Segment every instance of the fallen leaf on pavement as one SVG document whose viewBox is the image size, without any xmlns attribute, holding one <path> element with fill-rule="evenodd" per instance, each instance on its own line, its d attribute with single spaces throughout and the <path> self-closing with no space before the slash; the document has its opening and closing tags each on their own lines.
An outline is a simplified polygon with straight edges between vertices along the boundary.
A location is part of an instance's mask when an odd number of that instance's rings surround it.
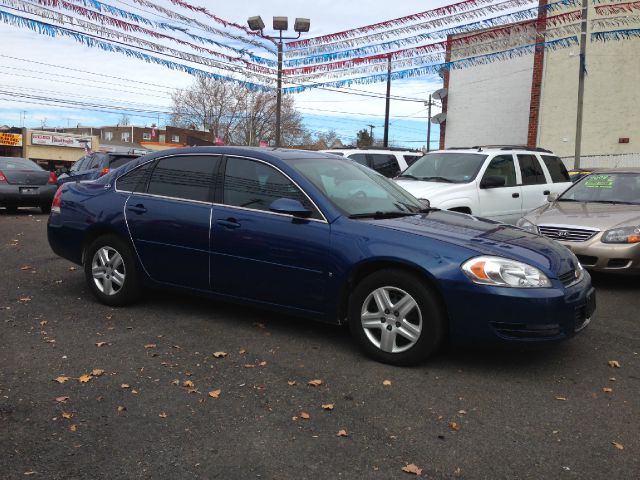
<svg viewBox="0 0 640 480">
<path fill-rule="evenodd" d="M 220 394 L 221 394 L 221 390 L 219 389 L 217 390 L 215 390 L 208 392 L 208 396 L 214 398 L 219 398 Z"/>
<path fill-rule="evenodd" d="M 449 422 L 449 424 L 448 424 L 451 429 L 455 431 L 459 431 L 461 427 L 460 426 L 460 425 L 455 422 Z"/>
<path fill-rule="evenodd" d="M 567 401 L 567 398 L 565 397 L 558 396 L 554 398 L 557 400 L 562 401 Z"/>
<path fill-rule="evenodd" d="M 620 363 L 616 360 L 610 360 L 609 362 L 608 360 L 608 365 L 613 368 L 619 368 L 621 367 Z"/>
<path fill-rule="evenodd" d="M 82 374 L 78 379 L 80 383 L 86 383 L 90 381 L 93 378 L 91 374 Z"/>
<path fill-rule="evenodd" d="M 258 364 L 260 366 L 265 366 L 267 365 L 267 361 L 263 361 Z"/>
<path fill-rule="evenodd" d="M 105 371 L 102 369 L 93 369 L 91 374 L 96 377 L 98 377 L 103 375 Z"/>
<path fill-rule="evenodd" d="M 302 412 L 299 414 L 300 418 L 307 420 L 310 419 L 310 415 L 309 414 L 305 412 Z"/>
<path fill-rule="evenodd" d="M 70 424 L 69 430 L 72 432 L 76 432 L 77 430 L 77 425 L 73 424 L 71 426 Z"/>
<path fill-rule="evenodd" d="M 216 358 L 223 358 L 227 356 L 227 353 L 222 351 L 218 351 L 220 352 L 214 352 L 213 355 Z"/>
<path fill-rule="evenodd" d="M 174 385 L 179 385 L 180 383 L 179 379 L 174 379 L 171 383 Z"/>
<path fill-rule="evenodd" d="M 72 418 L 73 414 L 68 412 L 62 412 L 62 417 L 66 419 L 68 419 Z"/>
<path fill-rule="evenodd" d="M 69 267 L 69 271 L 75 271 L 77 268 L 73 266 L 71 267 Z"/>
<path fill-rule="evenodd" d="M 122 406 L 118 406 L 117 409 L 117 410 L 119 413 L 125 411 L 126 411 L 126 407 Z"/>
<path fill-rule="evenodd" d="M 19 269 L 24 271 L 32 269 L 32 268 L 34 268 L 29 265 L 25 265 L 23 266 Z"/>
<path fill-rule="evenodd" d="M 418 467 L 414 464 L 409 464 L 404 467 L 402 467 L 402 471 L 408 473 L 417 475 L 421 475 L 422 471 L 422 469 Z"/>
<path fill-rule="evenodd" d="M 244 349 L 240 349 L 238 353 L 241 355 L 245 354 L 246 352 L 246 350 Z"/>
<path fill-rule="evenodd" d="M 243 367 L 246 368 L 254 368 L 257 366 L 253 364 L 244 364 Z"/>
<path fill-rule="evenodd" d="M 157 345 L 155 344 L 147 344 L 143 346 L 145 347 L 143 348 L 147 349 L 156 348 Z"/>
<path fill-rule="evenodd" d="M 388 386 L 392 384 L 393 383 L 389 380 L 384 380 L 383 383 L 383 385 Z"/>
<path fill-rule="evenodd" d="M 296 385 L 297 382 L 294 380 L 289 380 L 291 381 L 287 381 L 287 382 L 289 386 L 293 386 Z"/>
<path fill-rule="evenodd" d="M 467 413 L 468 412 L 464 410 L 460 410 L 457 412 L 461 415 L 466 415 Z"/>
<path fill-rule="evenodd" d="M 55 397 L 55 401 L 59 403 L 65 403 L 70 400 L 70 397 L 66 396 Z"/>
<path fill-rule="evenodd" d="M 334 404 L 322 404 L 322 409 L 327 410 L 333 410 L 334 408 Z"/>
<path fill-rule="evenodd" d="M 252 324 L 254 326 L 261 329 L 265 329 L 266 327 L 264 323 L 258 322 L 256 322 Z"/>
<path fill-rule="evenodd" d="M 347 437 L 349 435 L 347 431 L 343 429 L 342 429 L 337 432 L 336 436 L 343 437 Z"/>
<path fill-rule="evenodd" d="M 159 415 L 159 417 L 163 418 L 167 418 L 167 416 L 168 416 L 166 412 L 161 412 Z"/>
<path fill-rule="evenodd" d="M 28 302 L 32 300 L 30 297 L 26 297 L 27 296 L 23 297 L 20 297 L 19 300 L 21 302 Z"/>
<path fill-rule="evenodd" d="M 107 342 L 97 342 L 94 344 L 98 347 L 102 347 L 106 345 L 107 346 L 111 344 Z"/>
<path fill-rule="evenodd" d="M 60 376 L 54 379 L 55 382 L 62 384 L 69 380 L 69 377 L 64 376 Z"/>
<path fill-rule="evenodd" d="M 119 386 L 123 389 L 127 389 L 130 388 L 130 385 L 125 383 L 123 383 Z"/>
<path fill-rule="evenodd" d="M 613 446 L 614 445 L 615 448 L 620 450 L 624 450 L 624 445 L 620 443 L 613 441 L 611 442 Z"/>
<path fill-rule="evenodd" d="M 190 380 L 185 380 L 183 383 L 183 387 L 191 388 L 194 387 L 194 383 Z"/>
<path fill-rule="evenodd" d="M 24 475 L 28 476 L 30 475 L 34 475 L 38 472 L 34 471 L 26 471 L 25 470 Z"/>
<path fill-rule="evenodd" d="M 311 386 L 315 387 L 320 385 L 324 382 L 322 380 L 318 379 L 312 379 L 307 382 L 308 385 Z"/>
<path fill-rule="evenodd" d="M 613 389 L 612 388 L 604 387 L 602 388 L 603 392 L 608 393 L 612 393 L 613 391 Z"/>
</svg>

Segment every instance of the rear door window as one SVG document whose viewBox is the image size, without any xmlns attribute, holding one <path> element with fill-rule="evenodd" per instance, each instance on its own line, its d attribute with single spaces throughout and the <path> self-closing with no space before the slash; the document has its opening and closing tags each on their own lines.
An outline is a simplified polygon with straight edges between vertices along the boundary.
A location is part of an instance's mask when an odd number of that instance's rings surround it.
<svg viewBox="0 0 640 480">
<path fill-rule="evenodd" d="M 125 156 L 121 156 L 123 157 L 109 157 L 109 168 L 111 169 L 115 169 L 135 159 L 135 157 Z"/>
<path fill-rule="evenodd" d="M 163 158 L 158 161 L 150 176 L 147 193 L 166 197 L 204 202 L 210 201 L 214 175 L 218 168 L 220 160 L 220 156 L 204 155 L 188 155 Z"/>
<path fill-rule="evenodd" d="M 414 162 L 421 158 L 421 156 L 419 155 L 403 155 L 404 158 L 408 166 L 412 165 Z"/>
<path fill-rule="evenodd" d="M 120 191 L 133 192 L 145 192 L 150 171 L 155 162 L 151 161 L 137 168 L 118 178 L 116 184 L 116 189 Z"/>
<path fill-rule="evenodd" d="M 372 168 L 387 177 L 394 177 L 400 172 L 400 168 L 397 160 L 395 156 L 390 154 L 367 154 L 371 160 Z"/>
<path fill-rule="evenodd" d="M 571 180 L 567 170 L 565 166 L 559 157 L 546 155 L 541 155 L 542 158 L 550 174 L 551 178 L 554 183 L 561 183 L 570 182 Z"/>
<path fill-rule="evenodd" d="M 522 177 L 522 185 L 534 185 L 547 183 L 541 166 L 535 155 L 525 154 L 518 154 L 517 157 L 520 165 L 520 169 Z"/>
</svg>

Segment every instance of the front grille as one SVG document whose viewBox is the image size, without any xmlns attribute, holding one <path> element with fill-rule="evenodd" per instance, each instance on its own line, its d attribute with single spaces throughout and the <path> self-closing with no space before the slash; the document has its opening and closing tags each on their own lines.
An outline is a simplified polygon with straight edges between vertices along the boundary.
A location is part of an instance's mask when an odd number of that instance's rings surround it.
<svg viewBox="0 0 640 480">
<path fill-rule="evenodd" d="M 614 258 L 609 260 L 607 266 L 609 268 L 623 268 L 628 267 L 631 260 L 629 259 Z"/>
<path fill-rule="evenodd" d="M 559 279 L 564 286 L 568 286 L 572 284 L 577 280 L 576 276 L 576 272 L 575 270 L 571 270 L 559 276 Z"/>
<path fill-rule="evenodd" d="M 491 322 L 491 325 L 499 335 L 506 338 L 519 339 L 544 339 L 553 338 L 559 336 L 561 333 L 560 325 L 556 324 L 527 324 L 513 323 Z"/>
<path fill-rule="evenodd" d="M 592 266 L 596 265 L 598 261 L 598 257 L 592 256 L 576 254 L 578 260 L 582 266 Z"/>
<path fill-rule="evenodd" d="M 584 228 L 569 228 L 554 226 L 550 226 L 540 225 L 539 228 L 540 234 L 551 239 L 572 242 L 581 242 L 589 240 L 599 232 L 599 230 L 588 229 Z"/>
</svg>

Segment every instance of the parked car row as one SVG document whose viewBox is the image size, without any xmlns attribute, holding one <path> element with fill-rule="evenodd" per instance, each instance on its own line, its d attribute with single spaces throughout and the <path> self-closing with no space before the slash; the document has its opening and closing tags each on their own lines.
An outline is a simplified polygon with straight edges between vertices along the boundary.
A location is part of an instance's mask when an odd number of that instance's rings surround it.
<svg viewBox="0 0 640 480">
<path fill-rule="evenodd" d="M 394 364 L 415 364 L 432 355 L 447 338 L 456 343 L 491 344 L 509 343 L 528 344 L 553 343 L 572 337 L 587 326 L 595 310 L 595 293 L 588 274 L 573 253 L 557 242 L 525 230 L 472 215 L 427 207 L 395 182 L 347 158 L 314 152 L 224 147 L 199 147 L 160 152 L 137 159 L 91 182 L 67 182 L 56 192 L 48 225 L 48 240 L 55 253 L 83 267 L 89 288 L 100 302 L 114 306 L 127 305 L 139 297 L 142 287 L 181 288 L 221 299 L 267 307 L 332 323 L 347 323 L 358 345 L 374 359 Z M 479 183 L 491 162 L 492 177 L 512 175 L 519 181 L 530 170 L 523 171 L 524 159 L 512 154 L 513 170 L 493 164 L 494 152 L 471 158 L 477 171 L 470 171 L 463 162 L 457 178 Z M 546 182 L 550 167 L 540 170 Z M 478 314 L 499 311 L 500 316 Z"/>
</svg>

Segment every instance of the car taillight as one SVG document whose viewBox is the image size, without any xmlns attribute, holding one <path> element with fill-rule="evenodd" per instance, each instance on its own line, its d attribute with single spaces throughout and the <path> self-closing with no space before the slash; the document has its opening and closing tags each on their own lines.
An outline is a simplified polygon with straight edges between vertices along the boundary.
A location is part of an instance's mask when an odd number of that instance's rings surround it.
<svg viewBox="0 0 640 480">
<path fill-rule="evenodd" d="M 48 181 L 47 183 L 53 185 L 57 184 L 57 180 L 58 180 L 56 175 L 54 172 L 50 172 L 49 176 Z"/>
<path fill-rule="evenodd" d="M 100 177 L 101 177 L 107 174 L 108 172 L 109 174 L 109 169 L 110 168 L 106 167 L 102 169 L 100 173 Z"/>
<path fill-rule="evenodd" d="M 8 183 L 6 178 L 2 171 L 0 171 L 0 183 Z"/>
<path fill-rule="evenodd" d="M 51 212 L 54 213 L 60 214 L 61 212 L 61 199 L 62 191 L 65 185 L 61 185 L 57 190 L 54 196 L 51 208 Z"/>
</svg>

